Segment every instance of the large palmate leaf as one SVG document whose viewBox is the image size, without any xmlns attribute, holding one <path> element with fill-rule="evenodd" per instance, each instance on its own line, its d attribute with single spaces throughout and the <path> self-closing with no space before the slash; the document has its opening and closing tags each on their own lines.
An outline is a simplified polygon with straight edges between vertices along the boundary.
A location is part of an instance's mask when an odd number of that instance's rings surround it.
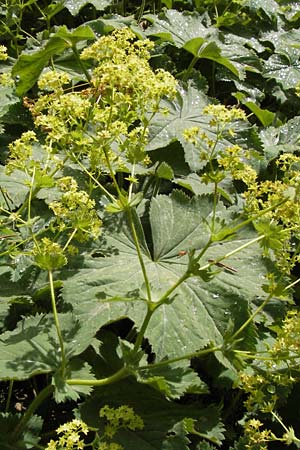
<svg viewBox="0 0 300 450">
<path fill-rule="evenodd" d="M 7 379 L 22 380 L 34 375 L 41 373 L 54 372 L 60 367 L 60 357 L 59 344 L 53 318 L 52 315 L 37 315 L 35 316 L 22 319 L 14 330 L 3 333 L 0 340 L 0 378 L 3 380 Z M 59 318 L 65 342 L 66 354 L 68 359 L 79 354 L 89 346 L 93 339 L 95 332 L 90 326 L 86 326 L 75 320 L 72 314 L 62 314 Z"/>
<path fill-rule="evenodd" d="M 150 128 L 149 141 L 147 149 L 149 151 L 164 147 L 177 139 L 183 147 L 185 155 L 185 159 L 189 166 L 194 171 L 201 170 L 207 162 L 200 161 L 199 149 L 194 145 L 185 141 L 183 134 L 184 130 L 194 127 L 198 127 L 202 131 L 214 142 L 218 139 L 217 149 L 232 145 L 228 138 L 217 139 L 217 130 L 211 127 L 209 123 L 211 119 L 207 114 L 203 114 L 203 108 L 209 103 L 209 99 L 203 92 L 199 91 L 190 85 L 187 90 L 179 89 L 177 96 L 174 100 L 164 100 L 160 103 L 163 108 L 167 108 L 169 114 L 156 114 L 150 124 Z M 243 144 L 243 139 L 240 133 L 245 131 L 245 124 L 237 123 L 230 126 L 235 132 L 234 143 Z"/>
<path fill-rule="evenodd" d="M 117 408 L 124 404 L 130 406 L 143 420 L 145 428 L 133 432 L 121 429 L 112 440 L 119 443 L 127 450 L 188 450 L 190 441 L 187 437 L 187 428 L 185 422 L 186 418 L 194 419 L 195 430 L 219 445 L 224 438 L 222 424 L 219 419 L 218 408 L 214 406 L 206 408 L 200 404 L 188 405 L 181 405 L 167 400 L 159 393 L 147 386 L 126 380 L 112 386 L 108 386 L 103 389 L 99 389 L 98 393 L 85 402 L 80 408 L 80 413 L 83 420 L 91 426 L 98 427 L 102 433 L 103 425 L 100 421 L 98 412 L 101 407 L 107 404 L 111 407 Z"/>
<path fill-rule="evenodd" d="M 213 341 L 220 344 L 227 329 L 229 320 L 238 328 L 248 317 L 248 308 L 251 301 L 265 295 L 260 286 L 263 281 L 265 271 L 258 247 L 253 245 L 244 249 L 239 253 L 228 260 L 228 264 L 239 271 L 220 271 L 212 281 L 206 282 L 197 277 L 190 278 L 177 289 L 169 304 L 165 304 L 156 310 L 146 331 L 146 335 L 159 359 L 166 356 L 173 357 L 193 352 Z M 107 245 L 115 255 L 103 258 L 85 257 L 84 264 L 76 273 L 64 282 L 63 296 L 68 303 L 72 304 L 75 314 L 86 323 L 100 326 L 127 316 L 140 328 L 146 313 L 145 292 L 143 275 L 134 246 L 129 234 L 126 220 L 123 216 L 115 225 L 115 230 L 111 227 L 105 237 Z M 184 196 L 177 193 L 170 196 L 159 196 L 151 202 L 150 221 L 152 231 L 153 255 L 143 249 L 143 256 L 148 278 L 153 290 L 153 301 L 158 300 L 168 288 L 174 285 L 187 269 L 187 256 L 180 256 L 180 252 L 192 249 L 202 249 L 207 243 L 210 235 L 208 223 L 211 217 L 212 205 L 209 197 L 199 197 L 190 201 Z M 200 263 L 206 264 L 209 259 L 215 259 L 249 242 L 249 236 L 240 236 L 228 242 L 214 243 Z M 217 214 L 221 216 L 226 213 L 221 209 Z M 63 276 L 68 276 L 68 272 L 64 270 Z"/>
<path fill-rule="evenodd" d="M 147 35 L 160 37 L 162 39 L 171 41 L 179 48 L 183 47 L 188 42 L 196 38 L 201 38 L 204 40 L 213 42 L 218 40 L 218 31 L 215 27 L 211 27 L 209 22 L 207 24 L 208 16 L 201 16 L 195 12 L 191 13 L 187 12 L 182 13 L 176 10 L 170 10 L 172 9 L 166 11 L 158 17 L 154 15 L 147 15 L 146 18 L 153 24 L 145 32 Z"/>
</svg>

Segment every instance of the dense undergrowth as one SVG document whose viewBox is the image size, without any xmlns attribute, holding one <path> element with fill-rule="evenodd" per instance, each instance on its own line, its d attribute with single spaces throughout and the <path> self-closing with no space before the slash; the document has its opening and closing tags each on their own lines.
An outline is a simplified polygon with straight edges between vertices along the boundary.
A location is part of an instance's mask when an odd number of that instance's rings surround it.
<svg viewBox="0 0 300 450">
<path fill-rule="evenodd" d="M 299 313 L 300 149 L 300 5 L 298 1 L 270 0 L 203 1 L 119 2 L 107 0 L 63 0 L 59 1 L 3 0 L 0 6 L 0 287 L 0 403 L 0 449 L 191 450 L 300 448 L 299 415 L 300 317 Z"/>
</svg>

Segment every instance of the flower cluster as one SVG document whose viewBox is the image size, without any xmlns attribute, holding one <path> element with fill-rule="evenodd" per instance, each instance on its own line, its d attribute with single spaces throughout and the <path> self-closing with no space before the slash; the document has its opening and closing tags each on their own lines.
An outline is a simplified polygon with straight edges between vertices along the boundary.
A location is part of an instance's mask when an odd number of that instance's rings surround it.
<svg viewBox="0 0 300 450">
<path fill-rule="evenodd" d="M 227 107 L 222 104 L 210 104 L 203 109 L 203 113 L 209 115 L 211 118 L 209 123 L 211 127 L 216 126 L 223 127 L 224 125 L 234 123 L 232 122 L 240 120 L 245 121 L 246 119 L 246 115 L 244 111 L 240 108 L 235 106 L 231 107 Z"/>
<path fill-rule="evenodd" d="M 23 133 L 20 138 L 9 144 L 10 157 L 8 162 L 6 165 L 6 172 L 10 174 L 13 170 L 18 169 L 27 173 L 34 162 L 32 161 L 33 149 L 33 144 L 38 141 L 38 140 L 34 131 L 30 130 Z"/>
<path fill-rule="evenodd" d="M 33 250 L 33 254 L 35 263 L 38 266 L 43 270 L 52 271 L 60 268 L 67 263 L 67 259 L 64 254 L 64 252 L 60 245 L 51 241 L 51 240 L 47 238 L 43 238 L 39 244 L 36 240 L 35 245 Z"/>
<path fill-rule="evenodd" d="M 257 419 L 250 419 L 245 423 L 244 428 L 246 440 L 245 444 L 245 449 L 252 450 L 268 450 L 267 443 L 273 441 L 275 437 L 272 432 L 268 429 L 260 429 L 264 424 Z"/>
<path fill-rule="evenodd" d="M 285 426 L 275 410 L 284 404 L 289 396 L 294 385 L 299 381 L 298 370 L 300 359 L 299 349 L 300 335 L 300 313 L 295 311 L 290 311 L 284 320 L 282 326 L 276 327 L 277 335 L 272 345 L 268 344 L 265 352 L 261 353 L 258 360 L 254 361 L 252 368 L 248 368 L 247 371 L 240 373 L 240 386 L 248 395 L 245 404 L 247 411 L 247 417 L 250 414 L 257 418 L 262 413 L 263 417 L 267 414 L 272 416 L 272 420 L 276 421 L 284 428 L 285 432 L 280 438 L 268 429 L 262 429 L 263 423 L 256 418 L 249 419 L 244 423 L 245 437 L 246 441 L 244 441 L 245 448 L 253 450 L 266 449 L 268 441 L 281 441 L 289 445 L 293 442 L 300 443 L 299 439 L 295 435 L 294 430 Z"/>
<path fill-rule="evenodd" d="M 154 113 L 160 110 L 160 100 L 165 96 L 171 97 L 176 95 L 176 81 L 169 72 L 160 69 L 155 72 L 151 68 L 149 63 L 150 53 L 154 45 L 149 39 L 139 40 L 131 30 L 125 27 L 119 30 L 114 30 L 111 35 L 103 36 L 93 44 L 82 51 L 81 56 L 82 61 L 89 60 L 92 67 L 91 72 L 91 80 L 84 90 L 64 89 L 71 79 L 67 73 L 51 70 L 44 73 L 38 83 L 39 88 L 43 91 L 35 102 L 26 102 L 33 116 L 35 124 L 46 134 L 46 144 L 51 145 L 52 152 L 58 152 L 81 158 L 87 156 L 93 170 L 97 171 L 107 169 L 107 157 L 118 167 L 124 167 L 124 159 L 132 164 L 148 162 L 145 151 L 148 138 L 148 125 Z"/>
<path fill-rule="evenodd" d="M 124 450 L 124 447 L 120 445 L 117 443 L 111 442 L 113 443 L 110 443 L 104 442 L 100 444 L 100 446 L 96 449 L 99 450 Z"/>
<path fill-rule="evenodd" d="M 45 72 L 41 75 L 41 76 L 38 81 L 38 87 L 42 90 L 49 91 L 53 91 L 61 93 L 63 93 L 63 86 L 70 83 L 70 75 L 65 72 L 58 72 L 55 70 L 50 70 Z"/>
<path fill-rule="evenodd" d="M 80 450 L 84 449 L 85 444 L 82 438 L 82 434 L 86 436 L 89 430 L 86 424 L 82 421 L 78 419 L 73 419 L 73 420 L 62 425 L 57 429 L 57 433 L 61 435 L 56 441 L 52 440 L 49 442 L 45 450 Z"/>
<path fill-rule="evenodd" d="M 264 211 L 262 218 L 256 220 L 254 224 L 256 228 L 260 233 L 265 235 L 265 239 L 261 243 L 264 248 L 266 256 L 270 256 L 274 254 L 276 258 L 276 263 L 282 272 L 289 274 L 292 269 L 299 260 L 299 256 L 297 252 L 293 252 L 291 241 L 292 235 L 299 233 L 300 219 L 300 196 L 299 187 L 300 173 L 299 169 L 300 157 L 287 153 L 277 159 L 276 164 L 279 170 L 277 179 L 271 180 L 256 181 L 248 185 L 248 189 L 243 195 L 245 199 L 245 210 L 249 216 L 259 215 Z"/>
<path fill-rule="evenodd" d="M 49 204 L 49 208 L 53 211 L 56 217 L 56 222 L 55 227 L 61 232 L 69 229 L 73 230 L 74 235 L 78 241 L 86 240 L 89 235 L 95 238 L 100 235 L 102 223 L 95 209 L 95 201 L 90 198 L 87 192 L 78 189 L 77 183 L 75 179 L 69 176 L 58 179 L 57 184 L 62 192 L 61 199 L 58 201 L 54 201 Z"/>
<path fill-rule="evenodd" d="M 240 180 L 244 182 L 247 186 L 255 182 L 257 175 L 256 171 L 248 164 L 246 162 L 246 158 L 250 159 L 250 154 L 238 145 L 227 146 L 223 151 L 220 152 L 218 160 L 218 165 L 225 171 L 231 174 L 233 180 Z"/>
<path fill-rule="evenodd" d="M 251 156 L 249 150 L 246 150 L 236 144 L 232 145 L 228 145 L 228 138 L 232 139 L 235 136 L 237 127 L 241 121 L 246 121 L 246 116 L 244 111 L 235 106 L 230 108 L 220 104 L 210 104 L 203 109 L 202 113 L 208 117 L 208 126 L 206 131 L 203 130 L 196 126 L 184 130 L 183 135 L 184 139 L 188 142 L 199 148 L 199 153 L 200 161 L 211 163 L 202 177 L 202 181 L 206 183 L 210 181 L 220 181 L 229 175 L 234 180 L 241 180 L 247 185 L 253 183 L 257 176 L 256 171 L 252 168 L 248 162 Z M 213 160 L 217 162 L 217 166 L 212 164 Z"/>
<path fill-rule="evenodd" d="M 0 45 L 0 61 L 4 61 L 8 58 L 7 51 L 6 47 L 2 45 Z"/>
<path fill-rule="evenodd" d="M 83 50 L 81 56 L 83 60 L 92 59 L 96 65 L 92 73 L 92 86 L 91 93 L 96 101 L 97 108 L 95 108 L 92 122 L 95 128 L 98 145 L 99 161 L 101 161 L 101 148 L 111 149 L 111 143 L 116 142 L 120 151 L 125 154 L 130 163 L 143 162 L 145 155 L 145 147 L 147 143 L 149 117 L 159 110 L 160 99 L 165 96 L 172 97 L 176 95 L 176 82 L 170 73 L 161 69 L 153 72 L 149 64 L 150 52 L 154 45 L 148 38 L 142 41 L 137 39 L 133 32 L 127 28 L 114 31 L 111 35 L 102 37 L 91 46 Z M 96 161 L 95 151 L 92 159 Z"/>
<path fill-rule="evenodd" d="M 115 409 L 106 405 L 100 409 L 100 417 L 106 419 L 107 423 L 104 430 L 104 436 L 111 439 L 116 433 L 119 429 L 126 428 L 133 431 L 137 429 L 143 429 L 144 425 L 143 421 L 140 416 L 134 413 L 133 409 L 126 405 L 123 405 Z"/>
<path fill-rule="evenodd" d="M 273 346 L 270 350 L 270 352 L 274 360 L 284 360 L 290 368 L 294 366 L 300 362 L 300 312 L 294 311 L 289 311 L 289 312 L 278 332 L 275 344 Z"/>
</svg>

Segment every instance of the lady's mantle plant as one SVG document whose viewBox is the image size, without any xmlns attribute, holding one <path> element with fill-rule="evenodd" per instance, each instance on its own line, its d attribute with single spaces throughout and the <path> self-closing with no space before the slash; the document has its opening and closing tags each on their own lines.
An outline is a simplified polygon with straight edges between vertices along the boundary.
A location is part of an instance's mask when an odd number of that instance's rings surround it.
<svg viewBox="0 0 300 450">
<path fill-rule="evenodd" d="M 148 150 L 155 120 L 181 108 L 185 92 L 198 92 L 190 86 L 179 86 L 171 74 L 161 69 L 153 71 L 149 63 L 154 44 L 148 40 L 139 40 L 129 28 L 121 28 L 84 47 L 80 55 L 74 43 L 70 44 L 81 72 L 80 81 L 70 74 L 52 67 L 45 69 L 38 81 L 39 92 L 35 99 L 25 98 L 24 103 L 32 114 L 33 128 L 9 145 L 9 155 L 2 173 L 1 240 L 2 276 L 6 283 L 3 299 L 4 317 L 15 326 L 4 323 L 0 349 L 7 357 L 2 361 L 3 379 L 11 382 L 42 376 L 42 387 L 23 416 L 2 416 L 13 425 L 4 439 L 9 443 L 20 442 L 21 448 L 38 446 L 40 426 L 33 433 L 35 416 L 44 400 L 53 394 L 57 402 L 87 397 L 75 413 L 81 418 L 58 428 L 61 437 L 48 443 L 47 449 L 66 448 L 120 449 L 146 442 L 154 448 L 189 448 L 191 435 L 198 446 L 220 445 L 225 436 L 217 406 L 200 402 L 194 406 L 173 402 L 186 394 L 207 395 L 208 387 L 190 363 L 212 357 L 219 377 L 248 393 L 245 435 L 237 444 L 255 448 L 259 441 L 256 415 L 267 409 L 251 408 L 255 395 L 264 390 L 257 387 L 258 373 L 263 372 L 262 379 L 267 391 L 270 382 L 279 384 L 281 371 L 288 388 L 298 379 L 297 370 L 289 371 L 291 361 L 298 361 L 298 355 L 279 330 L 275 345 L 260 349 L 262 331 L 273 341 L 275 332 L 268 328 L 285 315 L 283 301 L 291 302 L 291 290 L 298 280 L 291 282 L 290 275 L 298 260 L 299 200 L 299 157 L 288 152 L 276 159 L 276 180 L 264 180 L 257 169 L 259 157 L 247 144 L 245 137 L 250 128 L 245 112 L 239 108 L 207 103 L 199 111 L 204 126 L 186 128 L 181 140 L 192 146 L 199 169 L 193 174 L 205 195 L 192 195 L 191 190 L 173 189 L 172 183 L 183 186 L 185 180 L 176 179 L 171 166 L 162 155 Z M 125 318 L 130 319 L 130 327 L 116 337 L 110 325 Z M 291 432 L 278 439 L 270 432 L 267 437 L 298 445 L 299 439 Z M 98 413 L 110 422 L 102 434 Z M 275 410 L 277 397 L 267 411 L 281 422 Z M 274 372 L 268 375 L 269 358 L 277 360 Z M 117 412 L 103 405 L 108 403 L 122 412 L 115 425 Z M 15 301 L 22 304 L 14 313 L 10 307 Z M 283 328 L 297 322 L 287 317 Z M 95 433 L 95 441 L 89 442 L 88 430 Z M 115 438 L 115 442 L 102 442 L 101 437 Z M 193 163 L 186 157 L 186 171 Z M 36 436 L 28 439 L 28 429 Z M 135 427 L 128 420 L 135 417 Z M 272 303 L 275 311 L 266 309 Z"/>
</svg>

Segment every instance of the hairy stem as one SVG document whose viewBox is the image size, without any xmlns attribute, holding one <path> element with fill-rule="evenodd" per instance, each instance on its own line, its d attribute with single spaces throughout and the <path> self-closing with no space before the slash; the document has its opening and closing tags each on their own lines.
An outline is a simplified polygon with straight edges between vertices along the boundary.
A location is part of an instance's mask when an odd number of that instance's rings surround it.
<svg viewBox="0 0 300 450">
<path fill-rule="evenodd" d="M 96 184 L 100 189 L 106 196 L 108 198 L 113 202 L 115 201 L 115 199 L 113 195 L 95 178 L 91 172 L 89 172 L 79 160 L 74 153 L 72 153 L 72 157 L 76 160 L 76 162 L 81 168 L 90 178 L 90 179 L 96 183 Z"/>
<path fill-rule="evenodd" d="M 271 292 L 262 303 L 253 313 L 240 327 L 236 332 L 232 335 L 231 340 L 235 340 L 240 333 L 250 324 L 259 312 L 263 310 L 267 304 L 271 299 L 273 297 L 273 293 Z"/>
<path fill-rule="evenodd" d="M 53 313 L 56 330 L 59 342 L 61 353 L 61 363 L 62 375 L 64 378 L 64 375 L 66 367 L 66 361 L 64 343 L 61 330 L 57 311 L 56 304 L 55 293 L 54 288 L 53 275 L 51 270 L 48 271 L 51 296 L 52 309 Z"/>
<path fill-rule="evenodd" d="M 101 379 L 97 380 L 74 379 L 69 379 L 65 382 L 69 385 L 76 385 L 97 386 L 103 386 L 111 384 L 116 382 L 130 375 L 130 373 L 127 368 L 123 367 L 114 374 L 106 378 Z"/>
<path fill-rule="evenodd" d="M 144 336 L 146 330 L 149 324 L 151 318 L 155 310 L 148 307 L 148 309 L 142 325 L 137 336 L 136 343 L 135 341 L 134 350 L 132 350 L 136 353 L 139 349 L 142 343 Z"/>
<path fill-rule="evenodd" d="M 212 265 L 215 265 L 220 262 L 238 253 L 242 250 L 252 245 L 257 242 L 261 241 L 265 236 L 266 235 L 261 235 L 247 242 L 241 246 L 227 253 L 221 257 L 217 258 L 211 262 L 208 263 L 203 266 L 199 269 L 200 271 L 206 269 Z"/>
<path fill-rule="evenodd" d="M 187 279 L 191 276 L 189 272 L 185 272 L 173 285 L 174 286 L 171 286 L 159 300 L 159 301 L 155 303 L 155 309 L 156 309 L 161 305 L 166 302 L 166 301 L 171 294 Z"/>
<path fill-rule="evenodd" d="M 196 357 L 201 357 L 214 352 L 219 351 L 223 348 L 220 346 L 215 346 L 209 348 L 197 351 L 197 352 L 186 354 L 182 356 L 174 358 L 168 360 L 164 360 L 157 363 L 148 364 L 147 366 L 142 366 L 137 370 L 143 370 L 151 368 L 154 368 L 171 364 L 180 361 L 187 359 L 189 360 Z"/>
<path fill-rule="evenodd" d="M 151 293 L 150 282 L 149 282 L 147 273 L 145 265 L 143 259 L 139 242 L 133 218 L 131 209 L 128 210 L 128 215 L 129 223 L 130 227 L 137 253 L 142 272 L 145 284 L 147 295 L 148 302 L 151 302 L 151 297 L 152 299 Z"/>
<path fill-rule="evenodd" d="M 14 380 L 10 380 L 9 382 L 9 386 L 7 399 L 6 401 L 5 412 L 8 412 L 9 411 L 10 403 L 12 395 L 13 386 L 14 382 Z"/>
<path fill-rule="evenodd" d="M 104 153 L 108 169 L 111 177 L 113 181 L 113 183 L 118 194 L 120 199 L 122 198 L 122 194 L 120 190 L 119 186 L 115 177 L 115 175 L 110 162 L 109 156 L 107 152 L 107 149 L 104 148 Z"/>
</svg>

